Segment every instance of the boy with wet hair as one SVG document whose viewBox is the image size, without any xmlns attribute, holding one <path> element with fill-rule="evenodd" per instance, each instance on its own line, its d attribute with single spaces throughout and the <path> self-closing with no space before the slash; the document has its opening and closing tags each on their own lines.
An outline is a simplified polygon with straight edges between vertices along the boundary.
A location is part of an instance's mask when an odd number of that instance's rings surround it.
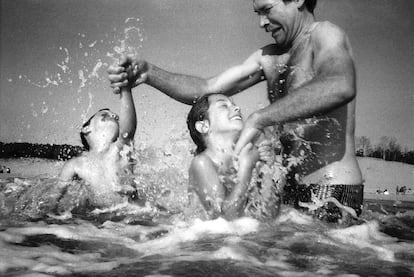
<svg viewBox="0 0 414 277">
<path fill-rule="evenodd" d="M 250 143 L 243 148 L 237 159 L 234 154 L 234 146 L 243 127 L 242 115 L 239 107 L 235 105 L 230 98 L 222 94 L 210 94 L 202 97 L 194 104 L 187 117 L 187 125 L 191 136 L 197 147 L 196 154 L 191 163 L 189 171 L 189 208 L 192 214 L 205 219 L 212 219 L 221 216 L 227 219 L 233 219 L 251 213 L 245 210 L 251 201 L 250 196 L 252 174 L 259 157 L 264 160 L 269 147 L 266 140 L 257 148 Z M 269 210 L 275 210 L 271 214 L 275 217 L 279 208 L 277 203 L 273 202 Z"/>
<path fill-rule="evenodd" d="M 73 158 L 64 165 L 60 174 L 59 179 L 63 181 L 70 181 L 76 179 L 81 179 L 87 184 L 87 188 L 91 193 L 92 205 L 102 207 L 110 206 L 125 201 L 125 194 L 131 194 L 136 196 L 135 189 L 131 184 L 132 178 L 133 165 L 132 160 L 129 154 L 132 147 L 133 140 L 136 129 L 136 113 L 130 85 L 121 88 L 120 99 L 120 116 L 107 109 L 102 109 L 95 113 L 87 122 L 83 124 L 80 134 L 81 139 L 84 146 L 87 151 L 83 152 L 81 156 Z"/>
</svg>

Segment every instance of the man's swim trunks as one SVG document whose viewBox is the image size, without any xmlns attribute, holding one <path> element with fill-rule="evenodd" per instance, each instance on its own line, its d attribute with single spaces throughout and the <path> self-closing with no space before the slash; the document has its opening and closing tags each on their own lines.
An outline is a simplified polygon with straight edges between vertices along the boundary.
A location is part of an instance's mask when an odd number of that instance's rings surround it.
<svg viewBox="0 0 414 277">
<path fill-rule="evenodd" d="M 289 186 L 285 187 L 284 203 L 288 203 L 293 204 L 297 207 L 302 206 L 301 203 L 311 203 L 320 200 L 327 200 L 330 198 L 334 198 L 339 201 L 339 203 L 354 210 L 358 217 L 362 212 L 363 194 L 363 190 L 364 186 L 362 184 L 356 185 L 326 185 L 312 184 L 310 185 L 303 185 Z M 327 201 L 323 205 L 312 213 L 319 218 L 331 222 L 335 222 L 342 218 L 342 211 L 336 204 L 331 201 Z"/>
</svg>

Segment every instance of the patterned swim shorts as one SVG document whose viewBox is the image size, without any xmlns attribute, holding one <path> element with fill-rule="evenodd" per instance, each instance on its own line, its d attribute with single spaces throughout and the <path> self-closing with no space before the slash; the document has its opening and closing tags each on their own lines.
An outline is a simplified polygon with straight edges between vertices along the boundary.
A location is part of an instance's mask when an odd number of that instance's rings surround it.
<svg viewBox="0 0 414 277">
<path fill-rule="evenodd" d="M 309 204 L 317 202 L 325 202 L 322 206 L 312 211 L 312 213 L 319 218 L 331 222 L 336 222 L 342 218 L 343 210 L 334 203 L 334 201 L 322 201 L 334 198 L 346 208 L 348 207 L 353 209 L 358 217 L 361 214 L 363 201 L 363 191 L 364 185 L 360 184 L 354 185 L 344 185 L 340 184 L 330 185 L 322 185 L 316 184 L 304 185 L 291 186 L 287 186 L 284 197 L 284 202 L 287 203 L 293 204 L 297 207 L 304 207 L 303 203 L 309 203 Z"/>
</svg>

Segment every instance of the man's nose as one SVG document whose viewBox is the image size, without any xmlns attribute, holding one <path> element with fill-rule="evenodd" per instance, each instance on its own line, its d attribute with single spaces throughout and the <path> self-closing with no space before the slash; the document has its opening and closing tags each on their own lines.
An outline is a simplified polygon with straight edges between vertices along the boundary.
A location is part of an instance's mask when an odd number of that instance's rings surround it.
<svg viewBox="0 0 414 277">
<path fill-rule="evenodd" d="M 269 24 L 269 20 L 268 20 L 267 16 L 263 15 L 260 15 L 260 27 L 263 28 L 267 25 Z"/>
</svg>

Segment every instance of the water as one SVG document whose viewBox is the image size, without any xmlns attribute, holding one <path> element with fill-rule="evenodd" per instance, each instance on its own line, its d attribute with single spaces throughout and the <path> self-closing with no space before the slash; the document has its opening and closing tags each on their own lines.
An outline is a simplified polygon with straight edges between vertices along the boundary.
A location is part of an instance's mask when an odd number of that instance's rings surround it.
<svg viewBox="0 0 414 277">
<path fill-rule="evenodd" d="M 82 189 L 75 187 L 70 201 L 57 197 L 58 193 L 55 189 L 56 180 L 51 177 L 35 177 L 27 178 L 4 175 L 0 180 L 0 202 L 1 208 L 0 231 L 0 276 L 7 276 L 410 276 L 414 276 L 414 204 L 407 202 L 395 203 L 391 201 L 366 201 L 360 222 L 352 226 L 342 226 L 324 223 L 290 207 L 283 205 L 279 218 L 266 222 L 260 222 L 252 218 L 242 218 L 232 221 L 221 219 L 206 221 L 186 216 L 192 212 L 185 210 L 186 180 L 183 169 L 179 169 L 180 160 L 176 166 L 151 168 L 151 162 L 157 155 L 148 150 L 139 153 L 148 160 L 137 174 L 137 180 L 146 184 L 146 193 L 152 197 L 146 205 L 140 206 L 126 202 L 106 209 L 81 209 Z"/>
</svg>

